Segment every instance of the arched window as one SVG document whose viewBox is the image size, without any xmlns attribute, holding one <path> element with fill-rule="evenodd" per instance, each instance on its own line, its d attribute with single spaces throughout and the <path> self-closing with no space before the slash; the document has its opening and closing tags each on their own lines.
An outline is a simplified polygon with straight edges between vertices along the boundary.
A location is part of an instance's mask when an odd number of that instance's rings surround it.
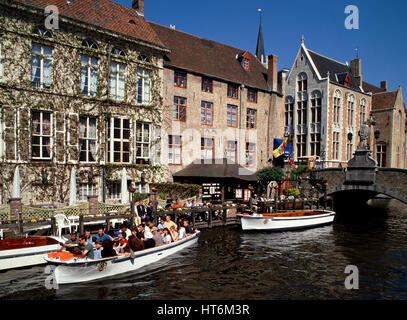
<svg viewBox="0 0 407 320">
<path fill-rule="evenodd" d="M 139 55 L 138 58 L 139 61 L 150 63 L 151 62 L 150 58 L 146 57 L 148 56 L 143 55 Z"/>
<path fill-rule="evenodd" d="M 351 94 L 351 95 L 348 96 L 347 103 L 347 122 L 349 127 L 353 127 L 354 123 L 354 116 L 355 100 L 355 96 Z"/>
<path fill-rule="evenodd" d="M 96 43 L 91 40 L 85 40 L 82 42 L 82 46 L 89 48 L 96 49 L 98 49 L 98 47 Z"/>
<path fill-rule="evenodd" d="M 366 120 L 366 114 L 367 102 L 365 98 L 362 98 L 360 104 L 360 125 L 362 125 Z"/>
<path fill-rule="evenodd" d="M 115 47 L 111 50 L 111 51 L 112 54 L 117 55 L 124 56 L 122 57 L 126 56 L 125 52 L 119 48 Z"/>
<path fill-rule="evenodd" d="M 339 124 L 340 122 L 340 113 L 341 105 L 342 99 L 341 101 L 342 96 L 341 92 L 338 90 L 336 90 L 334 96 L 333 115 L 333 123 L 335 124 Z"/>
<path fill-rule="evenodd" d="M 307 77 L 306 73 L 300 73 L 298 76 L 298 81 L 297 79 L 298 87 L 298 92 L 302 92 L 307 91 Z"/>
<path fill-rule="evenodd" d="M 47 29 L 43 27 L 39 26 L 33 29 L 33 33 L 38 35 L 43 36 L 50 38 L 52 38 L 52 33 Z"/>
</svg>

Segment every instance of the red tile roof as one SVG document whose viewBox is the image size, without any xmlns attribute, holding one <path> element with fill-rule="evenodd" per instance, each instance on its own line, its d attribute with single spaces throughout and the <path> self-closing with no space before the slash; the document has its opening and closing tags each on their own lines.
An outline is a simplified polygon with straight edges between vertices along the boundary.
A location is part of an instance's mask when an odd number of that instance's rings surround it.
<svg viewBox="0 0 407 320">
<path fill-rule="evenodd" d="M 158 37 L 156 33 L 146 21 L 143 17 L 139 16 L 134 9 L 130 8 L 108 0 L 71 0 L 69 4 L 67 0 L 12 0 L 15 2 L 41 9 L 44 9 L 46 6 L 53 5 L 57 7 L 60 15 L 112 31 L 127 36 L 151 43 L 159 46 L 163 46 L 162 42 Z M 134 20 L 134 24 L 128 22 Z"/>
<path fill-rule="evenodd" d="M 160 25 L 150 22 L 150 24 L 164 43 L 172 52 L 166 56 L 170 59 L 165 61 L 165 65 L 170 67 L 182 69 L 236 83 L 243 84 L 263 90 L 269 91 L 270 89 L 267 83 L 267 70 L 261 63 L 256 56 L 250 53 L 250 70 L 245 71 L 236 57 L 242 56 L 246 51 L 241 49 L 236 48 L 214 41 L 196 36 Z"/>
<path fill-rule="evenodd" d="M 373 94 L 372 99 L 372 110 L 377 110 L 393 108 L 396 102 L 397 95 L 398 91 L 396 89 L 396 91 L 377 93 L 378 94 Z"/>
</svg>

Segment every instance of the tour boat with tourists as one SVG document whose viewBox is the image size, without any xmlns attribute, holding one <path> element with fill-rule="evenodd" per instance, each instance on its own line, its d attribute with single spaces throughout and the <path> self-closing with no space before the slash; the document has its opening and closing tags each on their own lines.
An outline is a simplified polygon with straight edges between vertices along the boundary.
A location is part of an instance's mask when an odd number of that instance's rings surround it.
<svg viewBox="0 0 407 320">
<path fill-rule="evenodd" d="M 86 282 L 114 276 L 139 269 L 145 266 L 149 265 L 197 243 L 200 233 L 197 229 L 194 234 L 188 236 L 184 239 L 167 244 L 139 251 L 126 255 L 121 255 L 107 258 L 95 259 L 83 258 L 68 252 L 56 252 L 48 254 L 44 258 L 49 265 L 53 266 L 52 271 L 52 277 L 56 284 L 64 284 Z"/>
<path fill-rule="evenodd" d="M 267 213 L 257 214 L 258 213 L 249 214 L 245 213 L 236 215 L 240 218 L 242 230 L 249 231 L 247 230 L 281 231 L 310 228 L 332 224 L 335 217 L 335 212 L 327 210 L 304 210 L 302 211 L 298 211 L 275 213 Z"/>
<path fill-rule="evenodd" d="M 31 237 L 0 240 L 0 270 L 4 270 L 16 268 L 32 266 L 46 263 L 43 258 L 44 254 L 59 250 L 61 247 L 60 243 L 67 241 L 61 238 L 52 236 L 47 237 Z"/>
</svg>

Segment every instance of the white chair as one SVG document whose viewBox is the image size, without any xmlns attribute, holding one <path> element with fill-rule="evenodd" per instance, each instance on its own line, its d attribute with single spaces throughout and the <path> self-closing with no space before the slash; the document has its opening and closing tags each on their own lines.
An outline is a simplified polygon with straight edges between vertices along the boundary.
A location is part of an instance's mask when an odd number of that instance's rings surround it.
<svg viewBox="0 0 407 320">
<path fill-rule="evenodd" d="M 63 214 L 57 214 L 54 216 L 55 218 L 58 230 L 58 236 L 61 237 L 62 235 L 62 229 L 65 228 L 69 228 L 70 232 L 72 232 L 72 225 L 68 218 Z"/>
</svg>

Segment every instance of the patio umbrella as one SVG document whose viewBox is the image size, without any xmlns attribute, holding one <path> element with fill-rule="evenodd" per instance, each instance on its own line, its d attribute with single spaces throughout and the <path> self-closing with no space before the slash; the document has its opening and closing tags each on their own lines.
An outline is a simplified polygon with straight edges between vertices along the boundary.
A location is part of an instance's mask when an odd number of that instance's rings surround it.
<svg viewBox="0 0 407 320">
<path fill-rule="evenodd" d="M 69 205 L 72 206 L 76 204 L 76 192 L 77 194 L 76 185 L 76 170 L 74 166 L 71 171 L 70 184 L 69 201 Z"/>
<path fill-rule="evenodd" d="M 21 188 L 20 183 L 20 175 L 18 165 L 15 170 L 13 181 L 12 197 L 13 199 L 17 199 L 21 198 L 21 194 L 20 189 Z"/>
<path fill-rule="evenodd" d="M 126 204 L 129 203 L 129 196 L 127 188 L 127 173 L 126 168 L 123 168 L 122 174 L 121 189 L 121 202 L 122 204 Z"/>
</svg>

